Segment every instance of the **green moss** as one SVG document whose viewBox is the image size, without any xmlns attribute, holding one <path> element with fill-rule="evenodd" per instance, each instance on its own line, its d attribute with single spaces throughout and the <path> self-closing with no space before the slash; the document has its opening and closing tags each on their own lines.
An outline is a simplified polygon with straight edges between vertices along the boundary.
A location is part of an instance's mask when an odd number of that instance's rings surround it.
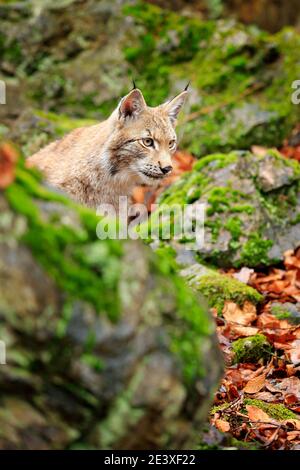
<svg viewBox="0 0 300 470">
<path fill-rule="evenodd" d="M 204 372 L 203 363 L 204 358 L 199 356 L 199 351 L 201 351 L 201 344 L 204 336 L 209 336 L 213 333 L 213 329 L 210 319 L 205 313 L 203 309 L 199 309 L 199 304 L 189 293 L 189 289 L 183 279 L 178 277 L 178 268 L 172 249 L 162 247 L 156 251 L 159 258 L 159 272 L 161 277 L 161 286 L 165 285 L 165 279 L 171 279 L 172 283 L 172 292 L 175 297 L 177 306 L 176 313 L 176 321 L 170 324 L 171 349 L 179 358 L 182 365 L 184 378 L 187 384 L 192 385 L 198 376 L 202 376 Z M 154 272 L 157 272 L 157 266 L 153 266 Z"/>
<path fill-rule="evenodd" d="M 237 280 L 226 275 L 211 271 L 211 273 L 202 276 L 197 279 L 197 277 L 191 279 L 187 278 L 191 285 L 199 291 L 207 299 L 209 306 L 217 309 L 219 315 L 221 315 L 225 301 L 231 301 L 243 307 L 244 302 L 248 301 L 256 305 L 264 298 L 254 289 Z"/>
<path fill-rule="evenodd" d="M 300 322 L 300 314 L 295 307 L 295 311 L 290 311 L 282 305 L 283 306 L 277 305 L 271 305 L 271 313 L 275 316 L 280 320 L 287 320 L 292 324 L 299 324 Z"/>
<path fill-rule="evenodd" d="M 272 348 L 270 344 L 265 336 L 261 334 L 257 334 L 249 337 L 236 340 L 232 343 L 232 347 L 234 354 L 234 363 L 256 363 L 261 360 L 266 361 L 270 359 L 272 354 Z"/>
<path fill-rule="evenodd" d="M 253 266 L 257 266 L 265 264 L 267 265 L 271 263 L 268 254 L 268 253 L 273 244 L 273 241 L 268 239 L 263 239 L 257 232 L 253 232 L 248 235 L 248 239 L 242 247 L 241 255 L 239 265 Z"/>
<path fill-rule="evenodd" d="M 123 247 L 110 239 L 105 245 L 96 237 L 96 220 L 100 221 L 92 211 L 81 208 L 63 196 L 51 192 L 40 185 L 38 177 L 33 173 L 23 169 L 23 163 L 20 161 L 15 182 L 6 191 L 7 199 L 14 210 L 26 217 L 28 225 L 27 231 L 23 236 L 22 241 L 29 247 L 36 258 L 44 268 L 64 291 L 69 294 L 70 298 L 80 298 L 92 304 L 99 313 L 105 313 L 112 319 L 116 319 L 119 314 L 119 299 L 116 294 L 119 277 L 119 257 Z M 76 230 L 63 223 L 43 220 L 36 202 L 41 199 L 48 201 L 57 202 L 78 211 L 78 217 L 84 225 Z M 91 269 L 90 262 L 86 255 L 86 251 L 89 241 L 93 246 L 94 250 L 103 250 L 102 262 Z M 99 292 L 106 293 L 99 296 Z M 90 223 L 93 227 L 92 233 Z"/>
<path fill-rule="evenodd" d="M 299 416 L 294 413 L 281 404 L 273 404 L 267 403 L 263 401 L 255 399 L 245 398 L 244 400 L 244 404 L 247 405 L 251 405 L 255 406 L 259 408 L 268 414 L 270 417 L 279 421 L 291 419 L 299 419 Z"/>
</svg>

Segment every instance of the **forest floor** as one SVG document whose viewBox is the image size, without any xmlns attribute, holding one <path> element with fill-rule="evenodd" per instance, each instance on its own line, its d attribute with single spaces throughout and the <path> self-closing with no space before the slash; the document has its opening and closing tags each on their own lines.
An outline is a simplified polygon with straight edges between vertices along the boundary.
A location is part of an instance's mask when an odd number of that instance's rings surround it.
<svg viewBox="0 0 300 470">
<path fill-rule="evenodd" d="M 225 374 L 214 399 L 214 405 L 211 411 L 211 424 L 220 431 L 229 433 L 235 438 L 246 443 L 252 443 L 262 448 L 269 449 L 300 450 L 300 315 L 299 311 L 300 297 L 300 248 L 294 252 L 289 251 L 284 254 L 284 264 L 256 270 L 245 267 L 240 270 L 222 270 L 223 274 L 234 277 L 256 289 L 263 296 L 263 300 L 257 307 L 250 305 L 242 309 L 232 302 L 225 305 L 221 316 L 213 309 L 219 341 L 225 360 Z M 238 362 L 234 357 L 233 343 L 240 339 L 245 343 L 248 337 L 261 333 L 263 342 L 267 337 L 267 345 L 262 343 L 262 352 L 258 355 L 257 362 L 242 357 Z M 192 169 L 195 159 L 186 151 L 177 151 L 174 172 L 164 184 L 169 185 L 180 178 L 181 174 Z M 149 212 L 163 188 L 154 191 L 148 188 L 136 188 L 134 196 L 136 202 L 148 204 Z M 286 141 L 279 151 L 287 158 L 292 158 L 300 161 L 300 127 L 294 130 L 299 137 L 299 142 L 295 139 L 295 145 L 291 146 Z M 266 150 L 262 147 L 253 147 L 251 152 L 263 155 Z M 285 310 L 287 304 L 292 314 L 287 316 Z"/>
</svg>

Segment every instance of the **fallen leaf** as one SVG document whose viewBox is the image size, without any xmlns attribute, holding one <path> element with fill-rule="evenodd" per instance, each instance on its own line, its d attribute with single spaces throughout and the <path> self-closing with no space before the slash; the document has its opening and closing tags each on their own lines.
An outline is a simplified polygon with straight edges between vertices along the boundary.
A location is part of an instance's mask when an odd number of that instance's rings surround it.
<svg viewBox="0 0 300 470">
<path fill-rule="evenodd" d="M 253 398 L 264 401 L 270 403 L 275 402 L 280 396 L 280 394 L 274 394 L 270 392 L 266 391 L 261 391 L 263 392 L 259 392 L 254 395 L 253 394 Z"/>
<path fill-rule="evenodd" d="M 236 303 L 229 301 L 225 301 L 223 309 L 223 316 L 227 321 L 235 323 L 243 326 L 247 326 L 251 324 L 257 317 L 256 308 L 250 301 L 246 301 L 241 309 Z"/>
<path fill-rule="evenodd" d="M 249 419 L 256 422 L 257 421 L 270 422 L 270 424 L 273 420 L 269 417 L 268 414 L 259 408 L 253 405 L 246 405 L 246 409 L 248 413 Z"/>
<path fill-rule="evenodd" d="M 17 161 L 18 155 L 16 151 L 13 146 L 8 143 L 2 143 L 0 147 L 0 189 L 4 189 L 10 185 L 14 181 L 15 175 L 15 166 Z"/>
<path fill-rule="evenodd" d="M 300 364 L 300 339 L 297 339 L 291 343 L 291 349 L 289 352 L 291 362 L 295 365 L 296 365 Z"/>
<path fill-rule="evenodd" d="M 232 325 L 231 331 L 237 335 L 243 337 L 252 336 L 258 333 L 259 331 L 259 329 L 255 327 L 251 327 L 235 325 Z"/>
<path fill-rule="evenodd" d="M 290 441 L 296 439 L 300 437 L 300 432 L 298 431 L 291 431 L 287 433 L 287 440 Z"/>
<path fill-rule="evenodd" d="M 288 425 L 292 425 L 296 430 L 300 431 L 300 420 L 298 419 L 289 419 L 284 421 L 284 424 Z"/>
<path fill-rule="evenodd" d="M 275 387 L 280 391 L 297 397 L 298 401 L 300 401 L 300 379 L 297 377 L 293 376 L 291 377 L 285 378 L 279 382 L 276 383 Z"/>
<path fill-rule="evenodd" d="M 266 377 L 265 374 L 262 374 L 250 380 L 249 381 L 245 387 L 244 390 L 245 393 L 252 394 L 259 392 L 265 385 L 265 381 Z"/>
<path fill-rule="evenodd" d="M 215 422 L 215 424 L 218 430 L 222 432 L 228 432 L 230 430 L 230 426 L 229 422 L 226 421 L 221 419 L 216 419 Z"/>
</svg>

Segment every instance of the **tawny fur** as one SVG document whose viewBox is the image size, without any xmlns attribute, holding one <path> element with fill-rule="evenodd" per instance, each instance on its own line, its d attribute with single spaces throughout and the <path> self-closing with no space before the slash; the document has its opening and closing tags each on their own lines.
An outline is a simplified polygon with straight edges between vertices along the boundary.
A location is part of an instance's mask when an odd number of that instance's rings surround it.
<svg viewBox="0 0 300 470">
<path fill-rule="evenodd" d="M 77 201 L 90 207 L 95 208 L 104 203 L 110 203 L 117 209 L 120 196 L 129 196 L 135 186 L 142 184 L 155 184 L 172 170 L 172 156 L 176 148 L 176 136 L 174 128 L 176 121 L 177 115 L 185 99 L 186 90 L 171 101 L 155 108 L 147 107 L 142 94 L 139 90 L 135 89 L 125 97 L 121 101 L 118 107 L 106 121 L 95 125 L 76 129 L 61 139 L 50 144 L 32 156 L 28 158 L 27 165 L 39 168 L 43 173 L 47 181 L 52 185 L 64 191 Z M 153 145 L 147 146 L 152 139 Z"/>
</svg>

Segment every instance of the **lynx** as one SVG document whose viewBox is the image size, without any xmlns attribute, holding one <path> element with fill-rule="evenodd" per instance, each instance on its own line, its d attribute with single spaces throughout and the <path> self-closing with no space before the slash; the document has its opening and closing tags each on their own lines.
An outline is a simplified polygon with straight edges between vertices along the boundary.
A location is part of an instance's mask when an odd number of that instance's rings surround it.
<svg viewBox="0 0 300 470">
<path fill-rule="evenodd" d="M 178 114 L 185 100 L 187 93 L 186 89 L 170 101 L 156 107 L 148 107 L 142 93 L 139 89 L 135 88 L 124 97 L 108 119 L 98 124 L 76 129 L 61 139 L 50 144 L 27 159 L 28 166 L 38 167 L 44 174 L 46 179 L 51 185 L 64 191 L 78 202 L 95 209 L 102 203 L 111 204 L 117 209 L 120 196 L 130 196 L 134 187 L 140 185 L 154 185 L 172 172 L 172 156 L 176 150 L 177 142 L 175 127 Z"/>
</svg>

